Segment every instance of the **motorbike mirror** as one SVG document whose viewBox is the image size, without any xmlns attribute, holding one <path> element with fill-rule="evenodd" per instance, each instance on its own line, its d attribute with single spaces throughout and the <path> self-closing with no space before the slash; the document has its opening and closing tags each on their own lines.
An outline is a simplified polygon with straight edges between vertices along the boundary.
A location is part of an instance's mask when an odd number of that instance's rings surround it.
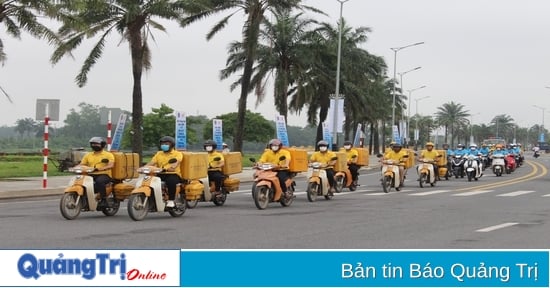
<svg viewBox="0 0 550 288">
<path fill-rule="evenodd" d="M 216 157 L 212 160 L 216 161 L 220 161 L 221 159 L 221 157 Z"/>
<path fill-rule="evenodd" d="M 253 162 L 254 164 L 256 161 L 256 159 L 252 157 L 248 159 L 250 160 L 249 161 Z"/>
<path fill-rule="evenodd" d="M 104 158 L 100 161 L 103 163 L 109 163 L 109 159 Z"/>
<path fill-rule="evenodd" d="M 169 159 L 168 163 L 172 164 L 177 162 L 177 159 L 176 158 L 172 158 L 170 159 Z"/>
<path fill-rule="evenodd" d="M 331 161 L 336 160 L 338 160 L 338 157 L 333 157 L 332 156 Z"/>
<path fill-rule="evenodd" d="M 357 158 L 357 155 L 352 155 L 351 159 L 352 158 Z"/>
<path fill-rule="evenodd" d="M 379 158 L 383 157 L 383 155 L 379 153 L 375 156 L 377 156 L 377 158 Z"/>
<path fill-rule="evenodd" d="M 402 157 L 404 158 L 408 158 L 410 156 L 407 154 Z"/>
<path fill-rule="evenodd" d="M 279 159 L 281 161 L 282 161 L 286 159 L 286 156 L 282 155 L 284 156 L 280 156 Z"/>
<path fill-rule="evenodd" d="M 418 156 L 418 152 L 417 154 L 415 151 L 414 156 Z"/>
</svg>

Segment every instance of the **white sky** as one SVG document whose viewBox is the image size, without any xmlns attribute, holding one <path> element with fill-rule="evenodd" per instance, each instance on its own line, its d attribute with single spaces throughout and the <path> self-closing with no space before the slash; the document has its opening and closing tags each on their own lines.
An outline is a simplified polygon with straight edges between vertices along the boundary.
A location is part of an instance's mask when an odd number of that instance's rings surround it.
<svg viewBox="0 0 550 288">
<path fill-rule="evenodd" d="M 419 70 L 403 75 L 403 87 L 405 91 L 425 85 L 428 87 L 412 92 L 411 115 L 417 110 L 415 98 L 430 97 L 419 101 L 418 112 L 423 115 L 434 114 L 438 106 L 453 101 L 463 104 L 471 112 L 474 124 L 487 123 L 496 115 L 509 114 L 521 128 L 542 123 L 544 114 L 549 114 L 550 79 L 550 0 L 350 0 L 344 4 L 343 16 L 352 27 L 367 26 L 373 30 L 364 46 L 370 53 L 384 57 L 389 67 L 389 77 L 393 77 L 394 52 L 389 48 L 403 46 L 422 41 L 426 44 L 403 49 L 397 53 L 397 72 L 402 72 L 421 66 Z M 14 103 L 10 104 L 4 96 L 0 97 L 0 125 L 13 125 L 18 118 L 35 117 L 36 98 L 60 99 L 60 121 L 55 124 L 60 126 L 69 110 L 82 102 L 131 110 L 132 83 L 129 51 L 126 42 L 119 45 L 119 35 L 113 33 L 102 58 L 94 67 L 84 88 L 78 88 L 73 81 L 94 41 L 78 49 L 74 59 L 65 57 L 54 67 L 48 62 L 53 48 L 26 35 L 19 41 L 6 35 L 4 26 L 0 25 L 0 36 L 4 43 L 8 61 L 0 70 L 0 85 L 13 97 Z M 176 110 L 210 117 L 236 111 L 240 87 L 231 93 L 228 88 L 233 79 L 221 82 L 218 77 L 219 71 L 225 66 L 227 43 L 241 38 L 242 15 L 236 15 L 227 28 L 207 43 L 205 36 L 213 24 L 227 14 L 219 14 L 210 19 L 183 29 L 174 24 L 166 25 L 169 33 L 155 32 L 156 44 L 151 42 L 153 69 L 142 78 L 144 111 L 148 113 L 163 102 Z M 325 11 L 330 16 L 310 15 L 320 20 L 337 24 L 341 4 L 336 0 L 306 0 L 307 4 Z M 249 96 L 249 109 L 263 113 L 267 119 L 274 119 L 276 112 L 273 107 L 272 94 L 267 94 L 265 103 L 254 109 L 255 96 Z M 291 116 L 287 120 L 288 125 L 303 126 L 306 122 L 304 116 Z"/>
</svg>

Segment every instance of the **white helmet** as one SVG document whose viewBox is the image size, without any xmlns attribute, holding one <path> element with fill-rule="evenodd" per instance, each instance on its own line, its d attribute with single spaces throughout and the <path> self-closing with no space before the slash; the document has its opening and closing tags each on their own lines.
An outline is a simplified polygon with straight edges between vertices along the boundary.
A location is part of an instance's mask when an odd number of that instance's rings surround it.
<svg viewBox="0 0 550 288">
<path fill-rule="evenodd" d="M 477 149 L 477 145 L 475 143 L 471 143 L 473 144 L 470 144 L 470 148 L 471 150 L 476 149 Z"/>
</svg>

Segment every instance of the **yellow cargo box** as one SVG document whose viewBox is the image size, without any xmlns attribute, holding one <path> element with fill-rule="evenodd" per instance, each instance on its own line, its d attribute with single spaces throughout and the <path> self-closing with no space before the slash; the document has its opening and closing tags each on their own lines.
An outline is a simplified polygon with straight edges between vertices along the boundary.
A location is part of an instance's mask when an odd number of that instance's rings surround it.
<svg viewBox="0 0 550 288">
<path fill-rule="evenodd" d="M 347 156 L 345 152 L 336 152 L 337 158 L 338 158 L 335 165 L 334 170 L 334 171 L 338 172 L 339 171 L 345 171 L 348 169 L 347 160 Z"/>
<path fill-rule="evenodd" d="M 289 166 L 290 173 L 291 172 L 307 172 L 308 170 L 308 157 L 307 150 L 303 149 L 293 148 L 287 148 L 291 155 L 291 160 Z"/>
<path fill-rule="evenodd" d="M 189 183 L 185 185 L 185 194 L 186 200 L 196 200 L 200 199 L 202 194 L 204 190 L 204 184 L 197 180 L 194 180 Z"/>
<path fill-rule="evenodd" d="M 441 155 L 443 155 L 438 159 L 437 164 L 438 166 L 442 167 L 447 165 L 447 157 L 446 150 L 437 150 L 437 152 Z"/>
<path fill-rule="evenodd" d="M 412 167 L 415 166 L 416 161 L 415 160 L 415 151 L 411 149 L 403 149 L 407 152 L 408 156 L 408 159 L 405 159 L 404 167 L 407 169 Z"/>
<path fill-rule="evenodd" d="M 208 177 L 208 156 L 206 152 L 182 152 L 183 156 L 183 160 L 180 167 L 181 167 L 182 177 L 184 179 L 190 180 L 204 178 Z"/>
<path fill-rule="evenodd" d="M 222 167 L 222 171 L 224 175 L 230 175 L 237 174 L 242 172 L 242 154 L 239 152 L 229 152 L 223 154 L 224 158 L 224 166 Z"/>
<path fill-rule="evenodd" d="M 368 148 L 355 148 L 359 153 L 358 158 L 356 164 L 362 166 L 368 166 L 369 164 L 369 158 L 370 154 L 369 153 Z"/>
<path fill-rule="evenodd" d="M 112 178 L 116 180 L 122 180 L 126 179 L 137 178 L 139 175 L 136 169 L 140 167 L 139 162 L 139 157 L 138 153 L 113 152 L 111 153 L 114 155 L 115 161 L 114 166 L 112 170 Z"/>
<path fill-rule="evenodd" d="M 225 178 L 223 182 L 224 187 L 230 192 L 231 192 L 235 191 L 239 189 L 240 181 L 240 179 L 236 178 Z"/>
<path fill-rule="evenodd" d="M 131 193 L 135 187 L 133 185 L 126 183 L 116 183 L 114 187 L 115 196 L 117 199 L 122 201 L 123 200 L 127 198 Z"/>
</svg>

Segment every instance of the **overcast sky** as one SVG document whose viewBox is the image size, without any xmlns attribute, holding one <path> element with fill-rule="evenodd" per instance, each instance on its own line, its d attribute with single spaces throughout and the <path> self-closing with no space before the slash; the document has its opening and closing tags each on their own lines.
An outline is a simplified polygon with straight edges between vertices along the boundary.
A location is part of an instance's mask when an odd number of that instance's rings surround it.
<svg viewBox="0 0 550 288">
<path fill-rule="evenodd" d="M 373 29 L 364 48 L 373 54 L 384 57 L 389 67 L 389 77 L 393 77 L 394 52 L 390 49 L 420 42 L 425 44 L 407 48 L 397 52 L 397 72 L 404 72 L 419 66 L 423 68 L 403 75 L 403 87 L 405 91 L 426 85 L 428 87 L 412 92 L 411 114 L 433 115 L 442 104 L 452 101 L 462 104 L 471 113 L 474 124 L 489 123 L 495 115 L 508 114 L 522 127 L 541 124 L 545 113 L 550 124 L 550 89 L 544 87 L 550 86 L 550 0 L 349 0 L 343 7 L 343 16 L 351 27 L 367 26 Z M 52 125 L 61 126 L 67 113 L 81 102 L 131 110 L 132 85 L 129 49 L 126 42 L 119 44 L 119 35 L 113 34 L 102 58 L 94 67 L 84 88 L 78 88 L 73 81 L 90 49 L 90 45 L 79 47 L 74 59 L 64 58 L 54 67 L 48 62 L 53 49 L 44 43 L 25 35 L 21 41 L 6 36 L 5 27 L 0 25 L 0 36 L 4 43 L 8 61 L 0 70 L 0 84 L 13 98 L 13 105 L 4 96 L 0 97 L 0 125 L 14 125 L 17 119 L 35 116 L 36 99 L 60 99 L 60 121 Z M 239 89 L 229 92 L 229 85 L 233 80 L 219 81 L 219 71 L 225 66 L 227 46 L 230 41 L 240 40 L 243 15 L 236 15 L 227 28 L 207 43 L 205 36 L 214 23 L 226 13 L 181 30 L 177 25 L 166 25 L 169 33 L 155 32 L 156 43 L 151 43 L 153 69 L 142 78 L 144 111 L 148 113 L 163 102 L 176 110 L 210 117 L 236 111 Z M 338 0 L 307 0 L 307 4 L 325 11 L 329 16 L 310 15 L 319 20 L 336 24 L 341 9 Z M 267 94 L 265 103 L 255 108 L 255 96 L 250 96 L 248 105 L 251 110 L 263 113 L 267 119 L 274 119 L 276 112 L 273 107 L 272 94 Z M 288 125 L 304 126 L 306 122 L 304 116 L 290 115 Z M 414 99 L 430 96 L 418 101 Z"/>
</svg>

